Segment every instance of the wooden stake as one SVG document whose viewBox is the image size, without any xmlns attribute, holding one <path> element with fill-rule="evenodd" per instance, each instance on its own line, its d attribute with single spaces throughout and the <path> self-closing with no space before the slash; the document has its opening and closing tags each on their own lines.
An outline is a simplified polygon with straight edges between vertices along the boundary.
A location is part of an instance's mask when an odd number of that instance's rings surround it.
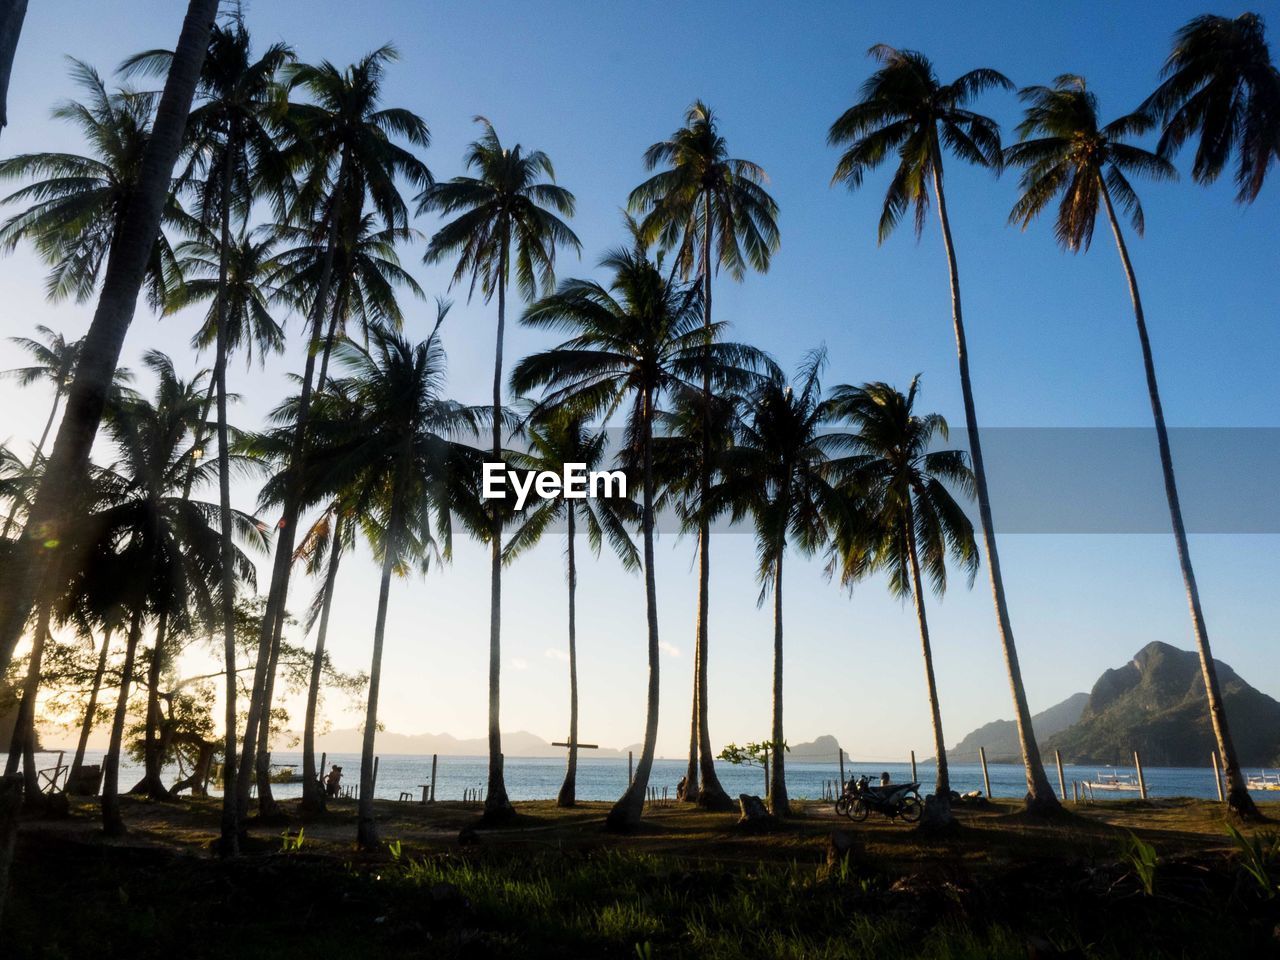
<svg viewBox="0 0 1280 960">
<path fill-rule="evenodd" d="M 1214 778 L 1219 802 L 1225 802 L 1225 798 L 1220 770 L 1216 751 L 1211 752 L 1211 760 L 1214 773 Z"/>
<path fill-rule="evenodd" d="M 1054 749 L 1055 757 L 1061 793 L 1065 801 L 1065 784 L 1063 766 L 1060 750 Z"/>
<path fill-rule="evenodd" d="M 769 794 L 769 751 L 768 747 L 764 747 L 764 762 L 763 766 L 765 787 L 764 792 L 765 797 L 767 798 Z"/>
<path fill-rule="evenodd" d="M 380 757 L 375 756 L 374 762 L 373 773 L 371 788 L 376 788 L 376 783 L 378 775 Z M 376 791 L 374 795 L 376 796 Z"/>
<path fill-rule="evenodd" d="M 437 764 L 438 760 L 438 755 L 433 753 L 432 764 L 432 768 L 430 782 L 430 802 L 434 802 L 436 798 Z"/>
<path fill-rule="evenodd" d="M 629 785 L 634 781 L 633 770 L 633 751 L 628 751 L 628 783 Z"/>
<path fill-rule="evenodd" d="M 1133 755 L 1138 779 L 1140 796 L 1144 800 L 1148 799 L 1148 794 L 1143 771 L 1139 752 L 1135 750 Z"/>
<path fill-rule="evenodd" d="M 980 760 L 983 776 L 986 796 L 989 800 L 992 796 L 986 756 L 984 747 L 980 747 L 979 751 Z"/>
<path fill-rule="evenodd" d="M 844 756 L 845 752 L 841 746 L 838 751 L 838 757 L 840 773 L 840 779 L 841 789 L 843 789 L 843 785 L 845 782 L 845 775 Z"/>
<path fill-rule="evenodd" d="M 915 751 L 911 749 L 910 754 L 911 774 L 912 782 L 918 782 L 917 767 Z"/>
</svg>

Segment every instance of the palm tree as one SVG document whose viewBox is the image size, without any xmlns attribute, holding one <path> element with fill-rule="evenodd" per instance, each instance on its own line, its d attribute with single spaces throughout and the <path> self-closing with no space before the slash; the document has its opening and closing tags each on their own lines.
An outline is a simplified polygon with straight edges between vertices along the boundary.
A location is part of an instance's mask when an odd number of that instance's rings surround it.
<svg viewBox="0 0 1280 960">
<path fill-rule="evenodd" d="M 0 132 L 8 124 L 7 105 L 7 97 L 12 65 L 17 45 L 27 8 L 27 0 L 0 0 Z"/>
<path fill-rule="evenodd" d="M 783 566 L 789 541 L 804 555 L 812 555 L 830 536 L 831 518 L 841 510 L 841 498 L 832 477 L 842 460 L 832 457 L 850 442 L 843 433 L 824 430 L 832 417 L 832 405 L 822 397 L 820 377 L 826 362 L 825 349 L 810 351 L 790 385 L 779 370 L 762 379 L 745 401 L 750 413 L 741 425 L 735 445 L 723 455 L 722 480 L 710 490 L 703 512 L 708 517 L 727 510 L 735 523 L 750 516 L 756 531 L 760 604 L 772 592 L 774 627 L 771 745 L 773 754 L 768 797 L 771 812 L 780 817 L 790 813 L 785 777 L 785 738 L 783 728 Z"/>
<path fill-rule="evenodd" d="M 53 118 L 76 126 L 93 151 L 89 156 L 64 153 L 22 154 L 0 161 L 0 180 L 34 180 L 2 200 L 6 204 L 30 204 L 26 209 L 8 218 L 0 228 L 0 250 L 10 252 L 25 240 L 31 242 L 39 255 L 51 265 L 45 292 L 55 302 L 69 297 L 85 303 L 96 291 L 114 240 L 121 228 L 134 190 L 141 175 L 155 104 L 155 95 L 124 89 L 110 92 L 96 70 L 84 62 L 71 59 L 71 76 L 87 95 L 87 102 L 65 101 L 54 109 Z M 158 308 L 166 297 L 174 257 L 159 227 L 155 245 L 150 249 L 146 271 L 148 300 Z M 171 186 L 162 209 L 162 225 L 187 229 L 193 226 Z"/>
<path fill-rule="evenodd" d="M 371 52 L 344 70 L 328 62 L 291 65 L 286 72 L 291 90 L 304 90 L 312 102 L 293 105 L 290 112 L 294 141 L 292 151 L 303 168 L 290 220 L 313 226 L 313 241 L 323 246 L 321 269 L 311 303 L 309 343 L 300 394 L 290 473 L 299 483 L 304 473 L 310 402 L 315 385 L 316 346 L 324 340 L 326 311 L 331 310 L 335 261 L 340 245 L 350 244 L 361 228 L 369 204 L 387 230 L 405 230 L 409 213 L 400 191 L 401 180 L 419 188 L 433 181 L 429 169 L 407 148 L 396 142 L 397 138 L 419 148 L 427 148 L 430 139 L 426 122 L 409 110 L 381 105 L 386 66 L 399 57 L 389 44 Z M 284 503 L 256 660 L 237 784 L 239 809 L 247 810 L 251 775 L 259 766 L 260 724 L 270 697 L 272 658 L 278 654 L 301 504 L 301 491 L 295 491 Z M 265 802 L 270 793 L 259 785 Z"/>
<path fill-rule="evenodd" d="M 971 584 L 980 565 L 971 522 L 949 488 L 971 495 L 974 481 L 963 451 L 930 449 L 935 437 L 948 438 L 948 426 L 941 414 L 915 414 L 914 410 L 920 379 L 915 377 L 906 396 L 884 382 L 869 383 L 859 387 L 842 386 L 833 391 L 831 402 L 839 417 L 853 428 L 851 466 L 845 481 L 856 504 L 851 521 L 836 525 L 834 567 L 839 570 L 842 582 L 849 587 L 869 570 L 880 569 L 887 573 L 890 592 L 899 598 L 913 598 L 925 665 L 925 677 L 935 741 L 936 777 L 934 794 L 926 799 L 923 824 L 930 829 L 951 825 L 951 788 L 926 608 L 922 570 L 927 574 L 935 594 L 946 591 L 948 557 L 961 565 Z"/>
<path fill-rule="evenodd" d="M 1024 689 L 999 560 L 972 387 L 956 256 L 945 199 L 943 168 L 944 147 L 964 161 L 998 170 L 1002 159 L 998 124 L 992 119 L 967 108 L 968 103 L 987 89 L 1011 89 L 1011 81 L 995 70 L 983 67 L 964 74 L 948 85 L 940 82 L 929 59 L 920 53 L 877 44 L 869 54 L 883 65 L 863 84 L 862 99 L 838 118 L 828 132 L 829 145 L 848 145 L 838 163 L 831 183 L 842 182 L 852 190 L 861 186 L 866 173 L 882 164 L 893 153 L 899 161 L 885 198 L 878 232 L 881 243 L 890 235 L 908 209 L 914 206 L 914 221 L 917 237 L 923 230 L 933 189 L 949 271 L 953 322 L 966 423 L 982 533 L 1001 642 L 1014 701 L 1020 746 L 1026 771 L 1028 809 L 1049 814 L 1061 809 L 1043 768 Z"/>
<path fill-rule="evenodd" d="M 627 829 L 639 823 L 655 751 L 659 708 L 659 640 L 654 555 L 655 482 L 653 436 L 657 405 L 672 390 L 694 388 L 708 360 L 721 379 L 712 386 L 731 390 L 740 386 L 738 361 L 754 355 L 750 348 L 717 340 L 722 325 L 714 324 L 709 351 L 703 324 L 699 289 L 665 276 L 637 236 L 634 248 L 613 250 L 600 263 L 613 274 L 608 286 L 582 279 L 562 282 L 555 293 L 531 305 L 520 322 L 539 329 L 562 330 L 572 337 L 557 347 L 522 358 L 511 374 L 511 388 L 521 395 L 545 387 L 539 410 L 566 409 L 583 418 L 606 421 L 624 405 L 629 450 L 640 465 L 643 510 L 641 515 L 649 665 L 645 732 L 641 755 L 633 780 L 605 819 L 609 829 Z"/>
<path fill-rule="evenodd" d="M 316 488 L 336 492 L 359 490 L 369 507 L 364 529 L 382 563 L 362 752 L 357 841 L 364 850 L 378 847 L 374 808 L 373 766 L 382 655 L 392 573 L 406 574 L 415 564 L 425 573 L 431 560 L 449 559 L 451 551 L 451 516 L 456 508 L 477 523 L 479 512 L 467 502 L 475 499 L 474 479 L 480 471 L 481 451 L 460 441 L 475 434 L 489 410 L 462 406 L 441 396 L 445 380 L 444 353 L 435 334 L 415 346 L 394 333 L 374 330 L 368 353 L 348 342 L 337 347 L 337 359 L 350 375 L 336 386 L 343 399 L 329 412 L 328 393 L 316 397 L 315 446 L 308 465 Z"/>
<path fill-rule="evenodd" d="M 1175 34 L 1173 47 L 1161 71 L 1163 81 L 1141 107 L 1142 112 L 1154 114 L 1165 122 L 1158 150 L 1166 159 L 1198 135 L 1193 171 L 1195 181 L 1205 184 L 1215 182 L 1235 154 L 1237 201 L 1250 204 L 1258 197 L 1269 169 L 1280 159 L 1280 70 L 1272 60 L 1261 16 L 1246 12 L 1233 19 L 1216 15 L 1194 17 Z"/>
<path fill-rule="evenodd" d="M 536 544 L 553 524 L 565 522 L 568 599 L 568 657 L 570 680 L 569 744 L 566 775 L 557 797 L 558 807 L 575 807 L 579 728 L 576 641 L 576 603 L 577 571 L 575 538 L 579 521 L 584 525 L 589 545 L 598 558 L 605 539 L 628 571 L 639 570 L 641 558 L 624 524 L 638 517 L 633 500 L 612 497 L 573 499 L 562 494 L 534 502 L 504 549 L 504 558 L 509 562 Z M 528 428 L 529 453 L 510 457 L 511 465 L 516 470 L 562 472 L 566 464 L 582 464 L 588 472 L 601 468 L 607 452 L 605 431 L 588 429 L 582 419 L 567 411 L 557 411 Z"/>
<path fill-rule="evenodd" d="M 647 169 L 668 166 L 632 191 L 628 207 L 645 215 L 640 228 L 646 242 L 660 241 L 664 248 L 676 250 L 674 266 L 686 280 L 695 275 L 701 280 L 705 331 L 709 338 L 712 320 L 712 275 L 723 266 L 736 281 L 742 279 L 748 266 L 765 273 L 779 243 L 776 203 L 763 187 L 768 178 L 762 167 L 750 161 L 731 158 L 712 109 L 699 99 L 687 110 L 685 126 L 647 149 L 643 158 Z M 710 742 L 707 678 L 709 595 L 709 530 L 704 521 L 698 525 L 699 579 L 695 647 L 695 669 L 692 726 L 697 731 L 690 745 L 686 798 L 720 809 L 732 806 L 715 772 Z M 705 497 L 712 481 L 710 370 L 706 370 L 702 387 L 703 446 L 697 471 L 700 495 Z M 699 771 L 703 788 L 698 788 Z"/>
<path fill-rule="evenodd" d="M 559 215 L 573 216 L 574 195 L 556 183 L 552 161 L 542 150 L 525 153 L 520 145 L 504 148 L 491 122 L 478 116 L 484 133 L 469 146 L 463 162 L 476 176 L 463 175 L 429 186 L 419 197 L 418 213 L 435 212 L 451 219 L 432 236 L 424 260 L 430 264 L 457 257 L 452 282 L 469 281 L 471 294 L 478 285 L 486 302 L 497 295 L 497 325 L 492 400 L 492 454 L 494 461 L 502 460 L 501 416 L 506 299 L 513 249 L 517 284 L 526 301 L 537 295 L 539 285 L 548 292 L 554 283 L 554 264 L 557 246 L 581 250 L 578 238 Z M 490 653 L 489 666 L 489 768 L 484 817 L 498 821 L 513 815 L 503 776 L 500 722 L 500 675 L 502 515 L 495 503 L 487 534 L 491 553 Z"/>
<path fill-rule="evenodd" d="M 83 478 L 121 350 L 160 228 L 173 171 L 219 0 L 189 0 L 186 17 L 145 151 L 133 199 L 126 207 L 105 273 L 102 293 L 86 338 L 53 452 L 30 511 L 28 528 L 41 530 L 41 540 L 25 537 L 19 546 L 16 567 L 22 573 L 0 599 L 0 672 L 6 670 L 45 577 L 54 551 L 74 522 L 75 491 Z"/>
<path fill-rule="evenodd" d="M 132 397 L 107 411 L 107 429 L 122 459 L 118 465 L 101 471 L 97 484 L 103 502 L 93 510 L 67 546 L 64 557 L 81 580 L 81 589 L 93 609 L 106 609 L 113 597 L 128 606 L 130 623 L 105 772 L 103 799 L 104 830 L 112 834 L 124 832 L 118 801 L 119 758 L 139 640 L 148 618 L 164 616 L 179 630 L 196 621 L 215 622 L 223 580 L 221 566 L 220 506 L 190 499 L 184 488 L 196 447 L 203 391 L 197 381 L 181 381 L 168 358 L 152 352 L 145 361 L 159 379 L 155 402 Z M 266 545 L 259 526 L 253 517 L 237 512 L 232 517 L 241 540 L 260 548 Z M 252 584 L 256 575 L 253 563 L 238 547 L 233 554 L 235 579 Z M 198 483 L 210 481 L 217 464 L 206 462 L 196 468 Z"/>
<path fill-rule="evenodd" d="M 1141 203 L 1126 174 L 1138 173 L 1160 181 L 1175 178 L 1176 172 L 1168 160 L 1126 141 L 1149 130 L 1155 124 L 1146 113 L 1126 114 L 1104 125 L 1099 122 L 1097 99 L 1079 76 L 1063 75 L 1051 87 L 1037 86 L 1025 89 L 1021 96 L 1028 105 L 1018 131 L 1021 141 L 1006 150 L 1008 162 L 1024 168 L 1019 184 L 1022 194 L 1009 219 L 1027 227 L 1055 197 L 1062 195 L 1054 231 L 1062 247 L 1075 253 L 1089 248 L 1099 210 L 1105 211 L 1128 284 L 1138 335 L 1176 547 L 1200 658 L 1212 725 L 1228 783 L 1228 803 L 1241 818 L 1258 816 L 1241 771 L 1227 721 L 1189 549 L 1153 356 L 1138 285 L 1116 208 L 1126 214 L 1140 237 L 1145 227 Z"/>
</svg>

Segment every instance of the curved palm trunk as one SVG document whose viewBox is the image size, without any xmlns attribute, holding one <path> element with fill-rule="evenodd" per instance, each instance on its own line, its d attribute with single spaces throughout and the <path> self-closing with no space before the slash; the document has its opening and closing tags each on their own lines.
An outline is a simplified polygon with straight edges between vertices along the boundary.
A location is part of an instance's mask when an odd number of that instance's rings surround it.
<svg viewBox="0 0 1280 960">
<path fill-rule="evenodd" d="M 105 630 L 89 698 L 82 723 L 76 750 L 68 776 L 68 785 L 74 785 L 78 781 L 87 748 L 87 743 L 94 724 L 99 695 L 108 657 L 113 630 L 109 628 Z"/>
<path fill-rule="evenodd" d="M 643 401 L 643 485 L 644 509 L 642 521 L 644 556 L 649 676 L 648 680 L 645 733 L 640 758 L 632 781 L 606 817 L 606 828 L 612 830 L 627 830 L 639 824 L 655 752 L 659 712 L 659 635 L 654 564 L 654 528 L 653 519 L 654 485 L 652 455 L 652 392 L 646 392 Z"/>
<path fill-rule="evenodd" d="M 921 640 L 931 718 L 935 742 L 936 776 L 934 793 L 926 799 L 922 825 L 931 828 L 943 827 L 953 822 L 948 764 L 933 662 L 930 637 L 912 513 L 908 507 L 905 535 L 912 576 L 912 592 Z"/>
<path fill-rule="evenodd" d="M 159 686 L 162 676 L 165 649 L 168 633 L 168 615 L 166 611 L 159 617 L 147 679 L 147 704 L 144 737 L 144 777 L 129 792 L 144 794 L 155 800 L 167 800 L 169 793 L 161 780 L 162 754 L 160 727 L 163 718 L 160 705 Z"/>
<path fill-rule="evenodd" d="M 8 124 L 7 105 L 7 97 L 12 67 L 17 45 L 28 5 L 28 0 L 0 0 L 0 132 Z"/>
<path fill-rule="evenodd" d="M 770 771 L 769 793 L 768 797 L 770 812 L 776 816 L 790 816 L 789 801 L 785 778 L 785 740 L 783 722 L 783 565 L 785 544 L 776 552 L 774 582 L 774 635 L 771 739 L 772 743 L 772 765 Z"/>
<path fill-rule="evenodd" d="M 502 520 L 495 503 L 491 539 L 491 591 L 488 725 L 489 757 L 488 783 L 484 809 L 484 820 L 489 821 L 508 819 L 515 814 L 505 787 L 500 725 L 500 665 L 502 538 Z M 498 315 L 492 397 L 492 455 L 495 462 L 502 460 L 501 431 L 503 355 L 509 237 L 504 226 L 499 269 L 498 298 Z"/>
<path fill-rule="evenodd" d="M 1059 812 L 1061 806 L 1048 781 L 1035 737 L 1030 709 L 1027 702 L 1002 576 L 972 388 L 962 310 L 958 269 L 947 211 L 942 180 L 941 150 L 934 138 L 933 184 L 948 265 L 957 355 L 979 514 L 993 599 L 996 611 L 1001 643 L 1015 708 L 1015 718 L 1027 782 L 1026 806 L 1029 811 L 1048 814 Z"/>
<path fill-rule="evenodd" d="M 406 456 L 399 469 L 392 494 L 392 501 L 388 524 L 387 544 L 382 566 L 369 684 L 365 724 L 363 734 L 357 821 L 357 845 L 365 850 L 377 849 L 378 835 L 374 813 L 374 756 L 381 667 L 391 575 L 398 558 L 406 472 L 408 468 Z"/>
<path fill-rule="evenodd" d="M 1149 397 L 1157 438 L 1164 485 L 1170 513 L 1177 553 L 1193 625 L 1212 726 L 1227 782 L 1227 801 L 1231 811 L 1242 818 L 1252 819 L 1260 817 L 1242 774 L 1227 720 L 1189 549 L 1154 362 L 1137 281 L 1106 184 L 1101 182 L 1101 192 L 1129 288 L 1140 342 Z"/>
<path fill-rule="evenodd" d="M 575 508 L 569 503 L 567 514 L 568 609 L 568 630 L 570 689 L 570 713 L 568 759 L 565 778 L 557 797 L 557 805 L 561 807 L 573 807 L 576 803 L 576 776 L 578 756 L 578 691 L 576 649 L 576 583 L 577 579 L 575 549 Z"/>
<path fill-rule="evenodd" d="M 695 643 L 695 685 L 693 713 L 697 742 L 690 750 L 690 768 L 696 764 L 701 776 L 701 786 L 697 787 L 697 776 L 688 776 L 688 782 L 698 803 L 706 808 L 724 810 L 732 809 L 733 804 L 720 782 L 715 769 L 709 731 L 708 682 L 709 589 L 710 567 L 709 554 L 710 536 L 709 523 L 704 520 L 699 523 L 699 574 L 697 624 Z M 711 484 L 710 408 L 712 397 L 709 349 L 711 336 L 712 306 L 711 258 L 712 254 L 711 198 L 708 192 L 704 197 L 703 275 L 704 327 L 707 343 L 703 376 L 703 417 L 699 483 L 701 499 L 706 502 Z"/>
<path fill-rule="evenodd" d="M 343 518 L 339 511 L 335 524 L 324 588 L 324 595 L 309 683 L 304 723 L 303 744 L 303 794 L 301 810 L 311 813 L 322 811 L 325 807 L 325 797 L 318 778 L 324 773 L 317 770 L 315 751 L 315 737 L 318 702 L 331 607 L 341 555 L 341 539 L 343 535 Z"/>
<path fill-rule="evenodd" d="M 262 709 L 258 731 L 255 772 L 258 794 L 258 808 L 261 819 L 279 816 L 279 807 L 273 796 L 270 772 L 270 762 L 271 710 L 274 699 L 274 684 L 277 674 L 285 615 L 285 611 L 282 607 L 278 614 L 273 632 L 262 696 Z"/>
<path fill-rule="evenodd" d="M 83 345 L 52 454 L 30 511 L 28 529 L 44 531 L 40 539 L 22 538 L 10 569 L 20 571 L 0 598 L 0 674 L 8 669 L 14 649 L 43 585 L 54 553 L 43 545 L 58 538 L 58 531 L 75 521 L 77 491 L 82 490 L 90 453 L 161 222 L 161 216 L 218 6 L 218 0 L 189 0 L 187 11 L 143 159 L 139 179 L 112 244 L 98 305 Z"/>
<path fill-rule="evenodd" d="M 20 703 L 15 722 L 5 774 L 9 775 L 15 773 L 21 759 L 25 793 L 29 803 L 34 803 L 40 795 L 38 777 L 34 766 L 35 718 L 34 708 L 40 682 L 44 652 L 48 637 L 50 618 L 49 604 L 43 604 L 39 614 Z"/>
<path fill-rule="evenodd" d="M 112 725 L 108 751 L 104 759 L 104 777 L 101 801 L 101 810 L 104 832 L 109 836 L 123 836 L 127 831 L 120 812 L 119 797 L 119 765 L 130 687 L 135 661 L 137 645 L 141 636 L 143 621 L 143 605 L 139 603 L 134 612 L 126 645 L 117 700 Z"/>
</svg>

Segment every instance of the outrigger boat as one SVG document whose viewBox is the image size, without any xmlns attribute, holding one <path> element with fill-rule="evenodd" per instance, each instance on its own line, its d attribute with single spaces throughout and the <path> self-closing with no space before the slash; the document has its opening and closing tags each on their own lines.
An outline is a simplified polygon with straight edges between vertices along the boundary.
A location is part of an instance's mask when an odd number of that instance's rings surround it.
<svg viewBox="0 0 1280 960">
<path fill-rule="evenodd" d="M 1280 791 L 1280 773 L 1274 773 L 1268 774 L 1265 770 L 1259 775 L 1249 777 L 1247 783 L 1247 789 L 1251 791 Z"/>
<path fill-rule="evenodd" d="M 1098 772 L 1094 780 L 1086 781 L 1084 785 L 1092 791 L 1109 791 L 1140 792 L 1141 788 L 1136 775 Z"/>
</svg>

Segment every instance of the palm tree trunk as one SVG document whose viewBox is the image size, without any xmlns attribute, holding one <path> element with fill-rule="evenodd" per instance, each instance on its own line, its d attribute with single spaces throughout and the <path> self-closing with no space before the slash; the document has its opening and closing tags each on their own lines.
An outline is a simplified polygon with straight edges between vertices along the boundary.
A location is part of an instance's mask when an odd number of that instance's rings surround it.
<svg viewBox="0 0 1280 960">
<path fill-rule="evenodd" d="M 43 545 L 61 539 L 59 531 L 75 522 L 78 491 L 82 490 L 89 457 L 161 221 L 161 216 L 218 6 L 218 0 L 189 0 L 187 12 L 144 155 L 138 181 L 111 247 L 99 302 L 84 342 L 54 447 L 30 512 L 28 530 L 42 530 L 41 538 L 23 537 L 10 569 L 20 572 L 0 599 L 0 673 L 6 671 L 24 626 L 42 588 L 54 552 Z"/>
<path fill-rule="evenodd" d="M 1207 697 L 1211 722 L 1228 787 L 1227 800 L 1230 810 L 1243 819 L 1257 819 L 1259 814 L 1243 777 L 1225 711 L 1189 548 L 1152 352 L 1136 277 L 1106 184 L 1101 182 L 1101 192 L 1129 288 L 1142 352 L 1144 368 L 1157 439 L 1163 477 L 1178 557 L 1191 616 Z"/>
<path fill-rule="evenodd" d="M 704 519 L 699 522 L 699 577 L 695 647 L 695 670 L 694 721 L 696 725 L 697 747 L 691 749 L 691 763 L 696 757 L 701 776 L 701 786 L 695 788 L 695 798 L 702 807 L 721 810 L 732 809 L 733 804 L 720 782 L 715 770 L 709 732 L 708 677 L 710 546 L 709 522 Z M 703 281 L 705 349 L 703 379 L 703 416 L 699 484 L 702 503 L 708 498 L 711 484 L 711 406 L 712 402 L 710 356 L 712 313 L 712 240 L 711 195 L 707 192 L 704 196 L 705 228 L 703 238 Z M 692 787 L 696 782 L 696 777 L 690 776 L 687 781 Z"/>
<path fill-rule="evenodd" d="M 324 587 L 324 594 L 309 684 L 304 723 L 303 744 L 303 796 L 301 806 L 302 811 L 310 813 L 322 811 L 325 807 L 325 796 L 318 779 L 324 771 L 317 771 L 315 752 L 316 719 L 331 606 L 341 557 L 341 545 L 343 533 L 343 517 L 340 509 L 335 520 Z"/>
<path fill-rule="evenodd" d="M 168 792 L 161 780 L 162 759 L 160 745 L 159 726 L 162 718 L 158 688 L 162 675 L 165 645 L 168 633 L 168 615 L 166 610 L 159 618 L 147 680 L 147 702 L 144 739 L 144 778 L 129 792 L 142 793 L 155 800 L 168 799 Z"/>
<path fill-rule="evenodd" d="M 74 785 L 78 780 L 83 764 L 89 738 L 94 724 L 98 698 L 106 667 L 113 630 L 109 627 L 105 630 L 90 694 L 80 732 L 76 750 L 68 776 L 68 785 Z"/>
<path fill-rule="evenodd" d="M 50 604 L 43 604 L 39 613 L 20 703 L 16 718 L 5 771 L 6 776 L 15 773 L 20 759 L 23 767 L 24 790 L 29 802 L 34 803 L 40 795 L 38 779 L 34 766 L 35 724 L 34 708 L 40 682 L 44 652 L 48 636 L 50 620 Z"/>
<path fill-rule="evenodd" d="M 953 822 L 948 764 L 933 662 L 922 580 L 914 529 L 913 510 L 908 506 L 904 532 L 911 569 L 913 597 L 921 639 L 930 711 L 935 743 L 936 771 L 935 789 L 933 795 L 926 798 L 923 825 L 929 828 L 945 827 Z"/>
<path fill-rule="evenodd" d="M 378 847 L 378 835 L 374 813 L 374 756 L 381 668 L 391 576 L 398 558 L 407 473 L 409 469 L 409 458 L 406 454 L 402 459 L 395 479 L 388 525 L 387 539 L 382 567 L 370 673 L 365 723 L 363 734 L 357 821 L 357 844 L 361 849 L 372 850 Z"/>
<path fill-rule="evenodd" d="M 19 37 L 28 5 L 28 0 L 0 0 L 0 132 L 8 124 L 7 103 L 7 96 L 13 62 Z"/>
<path fill-rule="evenodd" d="M 783 723 L 783 565 L 785 543 L 778 548 L 775 560 L 774 581 L 774 640 L 773 663 L 772 718 L 771 734 L 772 746 L 772 766 L 770 772 L 769 795 L 768 800 L 771 813 L 776 816 L 790 816 L 790 810 L 785 778 L 785 741 Z"/>
<path fill-rule="evenodd" d="M 129 694 L 137 646 L 142 632 L 143 620 L 143 603 L 139 601 L 134 611 L 127 641 L 118 694 L 112 725 L 108 751 L 104 759 L 104 779 L 101 800 L 101 809 L 104 832 L 109 836 L 123 836 L 127 831 L 121 816 L 119 801 L 119 767 Z"/>
<path fill-rule="evenodd" d="M 576 775 L 578 756 L 578 689 L 576 647 L 576 584 L 577 578 L 575 548 L 575 522 L 576 510 L 570 502 L 567 511 L 568 612 L 568 632 L 570 687 L 570 713 L 568 758 L 565 778 L 557 798 L 557 805 L 561 807 L 573 807 L 576 803 Z"/>
<path fill-rule="evenodd" d="M 493 510 L 491 540 L 491 590 L 488 724 L 489 758 L 488 782 L 483 818 L 488 822 L 510 818 L 515 814 L 505 787 L 500 725 L 500 664 L 502 537 L 502 518 L 495 501 Z M 508 228 L 504 225 L 498 277 L 498 315 L 492 397 L 492 455 L 495 462 L 502 460 L 502 438 L 501 429 L 503 356 L 509 240 Z"/>
<path fill-rule="evenodd" d="M 652 392 L 647 388 L 642 400 L 643 432 L 643 531 L 649 675 L 648 683 L 646 723 L 641 755 L 632 781 L 607 815 L 606 828 L 612 830 L 627 830 L 639 824 L 655 752 L 659 713 L 659 634 L 654 563 L 654 524 L 653 520 L 654 486 L 652 447 Z"/>
<path fill-rule="evenodd" d="M 228 132 L 220 189 L 220 241 L 218 287 L 215 308 L 215 378 L 217 415 L 219 511 L 220 517 L 220 573 L 219 610 L 222 623 L 225 680 L 224 685 L 224 793 L 221 818 L 220 849 L 224 856 L 234 855 L 238 848 L 236 788 L 233 771 L 237 746 L 235 605 L 236 587 L 234 564 L 233 521 L 230 500 L 230 480 L 226 369 L 228 364 L 227 293 L 231 236 L 231 202 L 233 161 L 238 152 L 236 131 L 234 124 Z"/>
<path fill-rule="evenodd" d="M 285 612 L 282 608 L 278 615 L 273 633 L 262 697 L 262 710 L 258 733 L 255 774 L 258 790 L 259 817 L 264 819 L 278 816 L 280 811 L 273 794 L 270 773 L 271 708 L 274 701 L 274 686 L 281 648 Z"/>
<path fill-rule="evenodd" d="M 237 814 L 241 819 L 248 813 L 249 792 L 256 765 L 255 754 L 266 686 L 266 679 L 278 621 L 285 610 L 298 518 L 301 508 L 300 476 L 305 466 L 306 435 L 316 366 L 316 347 L 320 341 L 332 277 L 337 224 L 330 226 L 319 284 L 312 310 L 312 333 L 305 364 L 290 469 L 293 473 L 277 535 L 271 580 L 259 635 L 257 657 L 238 772 L 237 799 Z M 340 195 L 345 176 L 345 166 L 340 169 L 334 195 Z"/>
<path fill-rule="evenodd" d="M 1044 770 L 1022 679 L 1016 646 L 1003 583 L 972 387 L 962 309 L 958 269 L 946 206 L 940 150 L 935 135 L 934 150 L 933 183 L 948 264 L 957 355 L 980 522 L 987 559 L 989 576 L 1002 647 L 1015 708 L 1015 718 L 1027 782 L 1026 808 L 1033 813 L 1051 814 L 1060 811 L 1061 807 Z"/>
</svg>

